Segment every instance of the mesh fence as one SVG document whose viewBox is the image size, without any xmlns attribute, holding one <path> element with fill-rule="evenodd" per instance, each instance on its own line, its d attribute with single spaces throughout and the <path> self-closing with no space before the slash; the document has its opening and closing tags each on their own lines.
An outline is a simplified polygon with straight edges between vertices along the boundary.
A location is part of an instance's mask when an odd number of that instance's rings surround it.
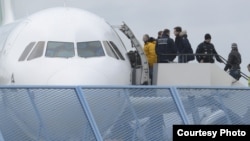
<svg viewBox="0 0 250 141">
<path fill-rule="evenodd" d="M 140 86 L 114 87 L 92 87 L 88 86 L 76 87 L 0 87 L 0 128 L 2 136 L 5 141 L 11 141 L 15 140 L 26 141 L 93 141 L 97 140 L 110 141 L 172 141 L 172 126 L 179 124 L 250 124 L 250 89 L 246 88 L 201 88 Z"/>
<path fill-rule="evenodd" d="M 1 117 L 0 126 L 1 130 L 4 140 L 9 141 L 44 141 L 42 140 L 51 141 L 59 141 L 82 140 L 95 140 L 94 134 L 79 101 L 74 89 L 55 88 L 51 89 L 44 88 L 44 89 L 35 88 L 31 89 L 27 88 L 17 88 L 15 89 L 1 89 L 0 93 L 1 99 Z"/>
</svg>

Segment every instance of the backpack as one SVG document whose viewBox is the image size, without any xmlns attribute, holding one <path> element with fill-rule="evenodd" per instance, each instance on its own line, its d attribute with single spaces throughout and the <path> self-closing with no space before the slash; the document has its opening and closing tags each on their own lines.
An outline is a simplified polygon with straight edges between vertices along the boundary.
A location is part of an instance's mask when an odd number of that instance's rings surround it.
<svg viewBox="0 0 250 141">
<path fill-rule="evenodd" d="M 184 53 L 189 54 L 191 55 L 187 55 L 187 61 L 191 61 L 195 59 L 195 56 L 192 48 L 190 43 L 189 43 L 188 39 L 184 38 L 183 37 L 183 42 L 185 47 L 184 52 Z"/>
<path fill-rule="evenodd" d="M 141 65 L 141 59 L 139 54 L 138 51 L 129 51 L 127 54 L 129 58 L 131 66 L 131 67 L 135 68 L 136 66 Z"/>
<path fill-rule="evenodd" d="M 191 61 L 195 59 L 194 53 L 192 48 L 190 47 L 192 46 L 188 47 L 187 52 L 187 54 L 191 54 L 187 56 L 187 61 Z"/>
</svg>

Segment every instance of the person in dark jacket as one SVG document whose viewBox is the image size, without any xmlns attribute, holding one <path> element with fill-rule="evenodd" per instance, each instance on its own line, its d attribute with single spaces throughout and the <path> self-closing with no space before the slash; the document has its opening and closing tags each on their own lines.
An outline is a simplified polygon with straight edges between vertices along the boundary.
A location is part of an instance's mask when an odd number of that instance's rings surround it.
<svg viewBox="0 0 250 141">
<path fill-rule="evenodd" d="M 223 63 L 223 62 L 217 53 L 217 52 L 214 46 L 211 42 L 211 35 L 207 33 L 204 37 L 206 39 L 201 43 L 199 44 L 196 50 L 196 60 L 200 63 L 214 63 L 214 56 L 218 62 Z"/>
<path fill-rule="evenodd" d="M 180 63 L 184 62 L 184 60 L 185 56 L 182 55 L 183 53 L 184 48 L 182 40 L 182 36 L 181 38 L 180 33 L 182 32 L 182 28 L 180 26 L 176 26 L 174 29 L 175 41 L 174 40 L 176 51 L 177 49 L 178 58 L 178 62 Z"/>
<path fill-rule="evenodd" d="M 227 63 L 225 67 L 224 68 L 224 69 L 226 72 L 229 68 L 229 74 L 234 78 L 237 80 L 239 80 L 241 76 L 240 71 L 241 58 L 241 54 L 239 53 L 238 48 L 236 43 L 232 43 L 231 49 L 232 47 L 230 54 L 229 52 Z"/>
<path fill-rule="evenodd" d="M 172 62 L 176 57 L 176 52 L 173 39 L 168 35 L 170 35 L 170 31 L 169 29 L 165 29 L 162 34 L 162 35 L 158 40 L 157 38 L 156 46 L 155 50 L 157 55 L 157 59 L 158 63 L 165 63 Z"/>
</svg>

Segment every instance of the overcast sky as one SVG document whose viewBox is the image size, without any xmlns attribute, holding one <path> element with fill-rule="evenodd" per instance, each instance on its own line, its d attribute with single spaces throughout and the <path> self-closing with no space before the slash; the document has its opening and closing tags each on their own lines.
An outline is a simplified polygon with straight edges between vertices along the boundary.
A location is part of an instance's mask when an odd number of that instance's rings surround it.
<svg viewBox="0 0 250 141">
<path fill-rule="evenodd" d="M 173 29 L 176 26 L 180 26 L 188 32 L 188 37 L 192 46 L 195 51 L 198 44 L 204 40 L 204 33 L 210 33 L 212 37 L 212 43 L 216 46 L 217 52 L 225 58 L 227 58 L 230 51 L 232 42 L 237 42 L 239 50 L 242 56 L 242 62 L 241 66 L 244 73 L 249 74 L 246 67 L 248 63 L 250 63 L 250 12 L 250 0 L 172 0 L 95 0 L 12 0 L 15 11 L 15 16 L 19 18 L 27 16 L 38 10 L 54 6 L 68 6 L 82 8 L 98 15 L 113 25 L 117 25 L 122 24 L 123 21 L 131 28 L 138 39 L 142 42 L 142 36 L 146 33 L 152 36 L 156 37 L 158 31 L 167 28 L 171 30 L 171 37 L 174 38 Z M 245 80 L 244 83 L 248 83 Z"/>
</svg>

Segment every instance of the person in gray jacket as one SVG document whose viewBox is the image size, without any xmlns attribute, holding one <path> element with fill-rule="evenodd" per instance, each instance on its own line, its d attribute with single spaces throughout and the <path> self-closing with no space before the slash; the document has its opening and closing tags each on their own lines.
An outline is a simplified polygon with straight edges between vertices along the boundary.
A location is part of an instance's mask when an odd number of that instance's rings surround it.
<svg viewBox="0 0 250 141">
<path fill-rule="evenodd" d="M 237 44 L 236 43 L 232 43 L 231 50 L 230 54 L 229 52 L 227 63 L 225 67 L 224 66 L 224 70 L 227 71 L 229 68 L 229 74 L 234 78 L 237 80 L 239 80 L 241 76 L 240 70 L 241 68 L 240 69 L 241 59 L 241 55 L 238 50 Z"/>
</svg>

